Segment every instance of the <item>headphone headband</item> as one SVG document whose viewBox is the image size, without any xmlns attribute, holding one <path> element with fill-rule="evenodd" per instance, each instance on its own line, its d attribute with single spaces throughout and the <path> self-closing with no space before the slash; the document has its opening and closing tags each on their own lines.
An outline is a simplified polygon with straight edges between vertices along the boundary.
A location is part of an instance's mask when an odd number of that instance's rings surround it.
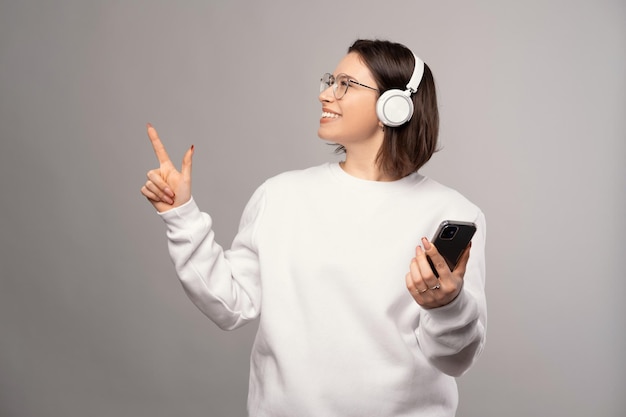
<svg viewBox="0 0 626 417">
<path fill-rule="evenodd" d="M 415 59 L 415 64 L 413 73 L 406 87 L 412 94 L 416 92 L 419 85 L 423 76 L 424 70 L 424 62 L 414 54 L 413 55 Z"/>
</svg>

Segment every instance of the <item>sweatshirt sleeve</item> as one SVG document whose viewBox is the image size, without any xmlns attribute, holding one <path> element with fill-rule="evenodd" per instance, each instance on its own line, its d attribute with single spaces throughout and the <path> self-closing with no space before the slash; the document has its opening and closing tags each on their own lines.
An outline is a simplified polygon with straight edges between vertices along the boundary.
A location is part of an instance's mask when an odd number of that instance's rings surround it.
<svg viewBox="0 0 626 417">
<path fill-rule="evenodd" d="M 215 240 L 211 217 L 207 213 L 201 212 L 193 199 L 181 206 L 159 214 L 165 222 L 167 229 L 168 249 L 177 274 L 187 295 L 199 309 L 222 329 L 231 330 L 241 326 L 257 317 L 260 313 L 261 291 L 258 251 L 255 241 L 255 234 L 264 206 L 264 193 L 261 186 L 253 195 L 244 210 L 238 232 L 230 249 L 225 251 Z"/>
<path fill-rule="evenodd" d="M 485 342 L 487 319 L 487 313 L 485 293 L 485 249 L 486 223 L 482 211 L 475 221 L 477 225 L 477 231 L 472 241 L 470 256 L 464 278 L 463 288 L 455 300 L 449 304 L 438 308 L 423 311 L 420 325 L 417 330 L 417 338 L 423 352 L 431 363 L 441 371 L 452 376 L 460 376 L 466 372 L 482 352 Z"/>
</svg>

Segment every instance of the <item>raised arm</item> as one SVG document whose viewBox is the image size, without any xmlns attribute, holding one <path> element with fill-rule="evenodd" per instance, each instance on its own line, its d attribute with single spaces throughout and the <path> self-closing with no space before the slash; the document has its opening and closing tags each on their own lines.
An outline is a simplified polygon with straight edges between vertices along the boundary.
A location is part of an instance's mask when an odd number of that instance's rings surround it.
<svg viewBox="0 0 626 417">
<path fill-rule="evenodd" d="M 258 258 L 254 237 L 255 223 L 263 206 L 263 192 L 257 191 L 247 206 L 237 235 L 231 248 L 225 251 L 215 240 L 211 216 L 200 211 L 191 196 L 191 178 L 193 146 L 184 155 L 181 171 L 177 171 L 157 133 L 153 126 L 148 123 L 147 132 L 159 164 L 158 168 L 151 170 L 147 173 L 148 180 L 141 189 L 141 193 L 151 202 L 167 225 L 168 248 L 179 279 L 186 293 L 198 308 L 216 323 L 220 328 L 230 330 L 238 327 L 256 318 L 260 311 L 261 299 Z"/>
</svg>

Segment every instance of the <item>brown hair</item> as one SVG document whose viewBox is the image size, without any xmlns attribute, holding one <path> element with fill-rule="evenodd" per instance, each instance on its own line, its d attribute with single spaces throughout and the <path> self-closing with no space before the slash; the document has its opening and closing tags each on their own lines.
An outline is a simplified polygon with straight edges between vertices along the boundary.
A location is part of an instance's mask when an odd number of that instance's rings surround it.
<svg viewBox="0 0 626 417">
<path fill-rule="evenodd" d="M 425 64 L 423 76 L 416 93 L 412 95 L 414 107 L 414 112 L 410 121 L 398 127 L 384 127 L 384 138 L 376 160 L 381 170 L 395 178 L 402 178 L 418 170 L 428 161 L 436 150 L 439 127 L 439 117 L 434 79 L 429 67 Z M 348 48 L 348 53 L 357 53 L 371 72 L 377 84 L 381 94 L 389 89 L 399 89 L 404 90 L 413 72 L 415 61 L 413 53 L 402 44 L 381 40 L 357 40 Z M 337 151 L 345 151 L 342 146 Z"/>
</svg>

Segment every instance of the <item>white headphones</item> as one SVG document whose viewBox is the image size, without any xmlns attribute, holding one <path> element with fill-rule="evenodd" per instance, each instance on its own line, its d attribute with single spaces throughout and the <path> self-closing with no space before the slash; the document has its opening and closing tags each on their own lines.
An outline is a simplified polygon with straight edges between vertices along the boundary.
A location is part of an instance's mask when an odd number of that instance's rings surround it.
<svg viewBox="0 0 626 417">
<path fill-rule="evenodd" d="M 413 115 L 414 107 L 411 95 L 415 93 L 421 81 L 424 71 L 424 63 L 421 59 L 414 55 L 415 59 L 415 64 L 412 76 L 407 85 L 405 91 L 398 89 L 392 89 L 385 92 L 378 98 L 376 106 L 377 115 L 380 121 L 385 125 L 391 127 L 397 127 L 409 121 Z"/>
</svg>

